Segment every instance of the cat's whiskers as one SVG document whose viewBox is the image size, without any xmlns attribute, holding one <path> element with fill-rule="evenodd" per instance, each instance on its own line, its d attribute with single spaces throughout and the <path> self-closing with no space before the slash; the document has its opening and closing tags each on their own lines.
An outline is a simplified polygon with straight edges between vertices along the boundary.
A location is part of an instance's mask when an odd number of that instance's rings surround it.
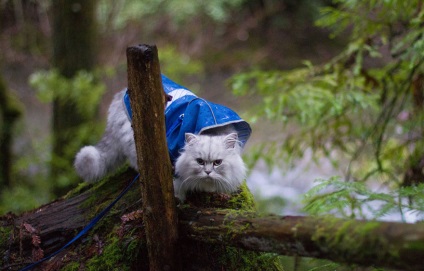
<svg viewBox="0 0 424 271">
<path fill-rule="evenodd" d="M 180 193 L 184 194 L 188 191 L 205 191 L 205 182 L 208 181 L 212 181 L 216 191 L 214 192 L 225 193 L 230 193 L 235 191 L 237 187 L 225 178 L 222 177 L 214 178 L 195 177 L 191 176 L 183 180 L 180 186 Z"/>
<path fill-rule="evenodd" d="M 237 191 L 245 175 L 245 167 L 240 155 L 240 148 L 236 133 L 231 133 L 228 135 L 222 135 L 215 136 L 186 134 L 186 145 L 181 155 L 177 160 L 176 165 L 176 171 L 177 177 L 176 182 L 176 192 L 179 198 L 184 200 L 185 194 L 189 191 L 225 193 L 229 194 Z"/>
<path fill-rule="evenodd" d="M 180 194 L 181 194 L 185 195 L 187 191 L 192 191 L 190 190 L 196 191 L 194 190 L 199 190 L 200 181 L 199 178 L 195 178 L 191 176 L 183 180 L 180 186 Z"/>
<path fill-rule="evenodd" d="M 221 176 L 218 177 L 213 179 L 214 183 L 216 187 L 216 191 L 222 193 L 230 193 L 235 191 L 235 188 L 233 184 L 232 186 L 232 182 L 225 178 Z"/>
</svg>

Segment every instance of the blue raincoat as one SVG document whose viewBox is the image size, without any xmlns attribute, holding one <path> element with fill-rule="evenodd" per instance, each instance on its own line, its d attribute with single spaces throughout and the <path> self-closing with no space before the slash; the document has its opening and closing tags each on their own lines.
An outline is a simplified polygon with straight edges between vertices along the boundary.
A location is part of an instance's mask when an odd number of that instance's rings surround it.
<svg viewBox="0 0 424 271">
<path fill-rule="evenodd" d="M 162 75 L 162 82 L 164 91 L 168 94 L 172 96 L 172 100 L 167 103 L 165 111 L 166 136 L 169 154 L 173 164 L 180 154 L 180 150 L 184 147 L 185 141 L 185 133 L 189 133 L 200 134 L 209 129 L 228 125 L 232 125 L 235 131 L 237 131 L 242 148 L 249 138 L 251 133 L 251 129 L 249 124 L 238 116 L 234 111 L 225 106 L 213 103 L 200 98 L 183 86 L 179 85 Z M 124 103 L 131 122 L 132 114 L 128 92 L 124 94 Z"/>
</svg>

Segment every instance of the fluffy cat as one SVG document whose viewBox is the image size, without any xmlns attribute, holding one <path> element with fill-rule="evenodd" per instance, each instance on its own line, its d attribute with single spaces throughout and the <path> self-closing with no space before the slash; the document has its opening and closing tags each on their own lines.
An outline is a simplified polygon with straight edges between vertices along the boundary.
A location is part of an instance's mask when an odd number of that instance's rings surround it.
<svg viewBox="0 0 424 271">
<path fill-rule="evenodd" d="M 198 135 L 187 133 L 185 146 L 175 163 L 176 178 L 174 182 L 175 195 L 183 201 L 187 192 L 192 190 L 210 192 L 225 192 L 230 193 L 236 191 L 245 177 L 246 169 L 241 156 L 241 146 L 238 140 L 238 134 L 228 125 L 208 130 L 204 134 Z M 106 129 L 100 141 L 94 146 L 85 146 L 76 154 L 74 165 L 78 175 L 88 182 L 94 182 L 116 169 L 128 160 L 133 169 L 138 170 L 136 153 L 132 127 L 124 104 L 122 101 L 126 91 L 124 90 L 115 95 L 109 108 Z"/>
<path fill-rule="evenodd" d="M 74 164 L 77 174 L 87 182 L 95 182 L 107 174 L 115 170 L 128 160 L 131 166 L 136 170 L 138 170 L 134 138 L 131 123 L 128 118 L 126 109 L 122 101 L 125 90 L 116 93 L 109 107 L 107 121 L 106 129 L 100 141 L 94 146 L 85 146 L 76 155 Z"/>
<path fill-rule="evenodd" d="M 220 135 L 197 135 L 186 132 L 186 143 L 182 153 L 176 161 L 175 168 L 176 178 L 174 181 L 174 187 L 176 192 L 176 196 L 184 201 L 187 191 L 202 191 L 207 192 L 230 193 L 235 192 L 241 184 L 245 177 L 246 172 L 246 168 L 241 157 L 241 148 L 238 139 L 237 133 L 233 132 L 232 133 Z"/>
</svg>

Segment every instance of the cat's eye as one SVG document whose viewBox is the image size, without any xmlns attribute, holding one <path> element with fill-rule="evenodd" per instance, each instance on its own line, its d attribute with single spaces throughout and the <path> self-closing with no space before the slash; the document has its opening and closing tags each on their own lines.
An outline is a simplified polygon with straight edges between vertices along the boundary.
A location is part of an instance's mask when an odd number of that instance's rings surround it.
<svg viewBox="0 0 424 271">
<path fill-rule="evenodd" d="M 215 160 L 213 163 L 214 166 L 218 166 L 221 165 L 222 161 L 222 159 L 217 159 L 219 160 Z"/>
<path fill-rule="evenodd" d="M 204 165 L 205 163 L 205 161 L 203 159 L 199 158 L 195 160 L 197 161 L 196 162 L 200 165 Z"/>
</svg>

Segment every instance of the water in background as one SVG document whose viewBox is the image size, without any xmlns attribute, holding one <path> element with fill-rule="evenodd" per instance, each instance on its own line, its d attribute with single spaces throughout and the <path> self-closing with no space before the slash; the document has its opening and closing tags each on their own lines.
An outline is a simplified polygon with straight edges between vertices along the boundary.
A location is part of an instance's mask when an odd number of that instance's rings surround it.
<svg viewBox="0 0 424 271">
<path fill-rule="evenodd" d="M 263 161 L 259 161 L 251 171 L 247 179 L 247 184 L 257 201 L 265 201 L 279 197 L 283 200 L 285 204 L 277 210 L 273 209 L 272 211 L 279 215 L 285 216 L 290 215 L 308 215 L 302 211 L 303 206 L 302 199 L 305 193 L 314 186 L 314 180 L 319 179 L 327 179 L 333 176 L 342 176 L 341 172 L 332 165 L 330 161 L 324 158 L 320 159 L 319 164 L 312 162 L 312 150 L 307 150 L 302 159 L 297 161 L 295 165 L 289 168 L 282 169 L 275 167 L 269 170 Z M 404 222 L 413 223 L 421 219 L 415 212 L 404 212 L 403 216 L 398 212 L 392 212 L 378 219 L 382 221 Z M 371 184 L 371 189 L 376 192 L 387 193 L 389 189 L 376 182 Z M 364 214 L 368 220 L 373 218 L 370 210 L 364 209 Z M 383 203 L 375 201 L 371 204 L 372 208 L 378 209 Z"/>
</svg>

